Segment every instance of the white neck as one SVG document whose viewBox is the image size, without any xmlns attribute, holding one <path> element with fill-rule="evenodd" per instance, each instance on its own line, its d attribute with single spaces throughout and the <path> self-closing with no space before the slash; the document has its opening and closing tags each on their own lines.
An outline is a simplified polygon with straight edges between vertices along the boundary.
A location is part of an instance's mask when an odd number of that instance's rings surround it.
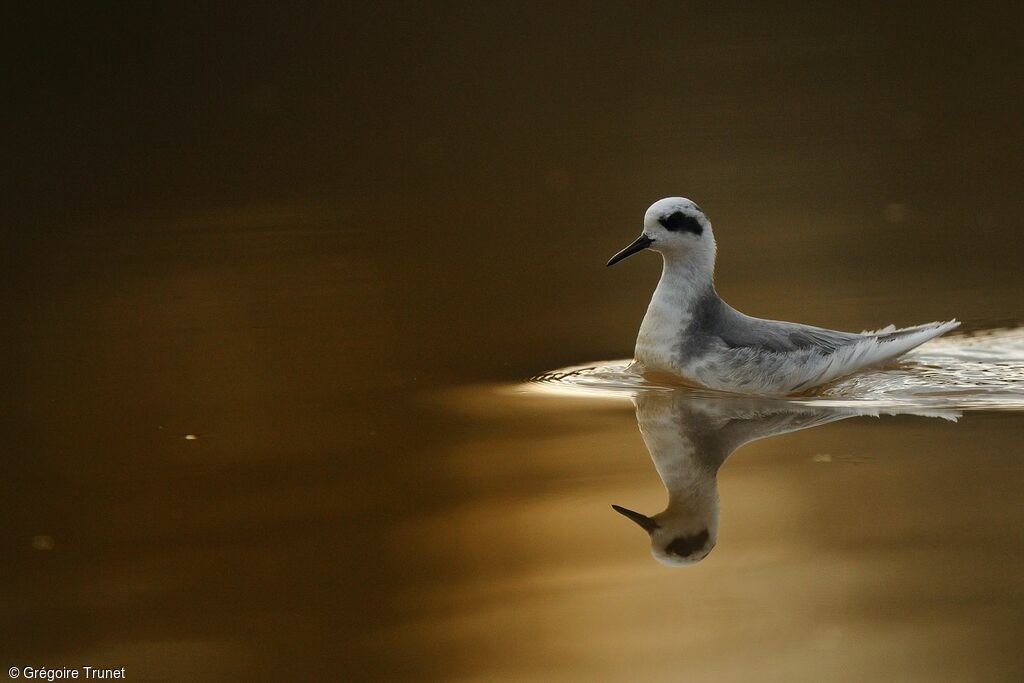
<svg viewBox="0 0 1024 683">
<path fill-rule="evenodd" d="M 707 254 L 701 254 L 669 252 L 663 253 L 663 270 L 638 334 L 634 358 L 648 370 L 659 370 L 678 371 L 677 360 L 673 358 L 673 352 L 692 318 L 695 304 L 699 297 L 704 296 L 709 288 L 713 291 L 714 250 Z"/>
</svg>

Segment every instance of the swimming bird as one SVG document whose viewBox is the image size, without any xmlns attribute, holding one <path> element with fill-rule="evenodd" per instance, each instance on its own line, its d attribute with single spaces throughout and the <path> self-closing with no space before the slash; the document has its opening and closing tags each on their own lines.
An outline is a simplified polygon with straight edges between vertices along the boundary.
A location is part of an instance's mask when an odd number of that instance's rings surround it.
<svg viewBox="0 0 1024 683">
<path fill-rule="evenodd" d="M 897 329 L 893 326 L 871 332 L 852 333 L 788 322 L 760 319 L 738 312 L 719 297 L 713 283 L 716 245 L 711 223 L 697 204 L 681 196 L 657 200 L 645 213 L 642 235 L 608 261 L 608 267 L 647 248 L 663 255 L 663 272 L 638 333 L 632 369 L 644 373 L 669 373 L 687 382 L 715 390 L 746 394 L 785 395 L 802 392 L 869 367 L 881 365 L 960 325 L 957 319 Z"/>
</svg>

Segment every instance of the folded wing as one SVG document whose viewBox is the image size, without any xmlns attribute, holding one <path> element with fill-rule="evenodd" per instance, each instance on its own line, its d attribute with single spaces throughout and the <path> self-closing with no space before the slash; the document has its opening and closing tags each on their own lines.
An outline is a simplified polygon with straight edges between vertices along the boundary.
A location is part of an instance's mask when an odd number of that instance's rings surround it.
<svg viewBox="0 0 1024 683">
<path fill-rule="evenodd" d="M 718 377 L 720 383 L 724 380 L 738 391 L 747 391 L 753 385 L 777 394 L 790 394 L 813 388 L 865 368 L 885 363 L 898 357 L 927 341 L 959 326 L 959 321 L 935 322 L 901 329 L 887 328 L 873 332 L 848 333 L 792 323 L 756 319 L 743 316 L 744 320 L 732 319 L 732 324 L 721 329 L 717 335 L 725 346 L 731 370 L 727 378 Z M 705 368 L 706 372 L 721 373 L 723 366 Z"/>
</svg>

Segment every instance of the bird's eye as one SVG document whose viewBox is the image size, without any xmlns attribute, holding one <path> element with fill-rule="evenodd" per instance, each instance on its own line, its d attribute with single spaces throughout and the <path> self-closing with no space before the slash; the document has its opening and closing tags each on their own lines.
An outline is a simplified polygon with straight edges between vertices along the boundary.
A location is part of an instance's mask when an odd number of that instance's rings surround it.
<svg viewBox="0 0 1024 683">
<path fill-rule="evenodd" d="M 681 211 L 677 211 L 669 215 L 659 218 L 659 223 L 666 229 L 670 231 L 691 232 L 697 235 L 701 235 L 703 231 L 703 227 L 696 217 L 686 214 Z"/>
</svg>

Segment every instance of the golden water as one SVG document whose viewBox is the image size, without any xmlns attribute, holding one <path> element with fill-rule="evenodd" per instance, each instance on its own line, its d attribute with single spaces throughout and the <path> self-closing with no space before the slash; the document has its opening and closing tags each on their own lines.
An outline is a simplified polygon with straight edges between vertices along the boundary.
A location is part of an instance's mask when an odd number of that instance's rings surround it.
<svg viewBox="0 0 1024 683">
<path fill-rule="evenodd" d="M 0 480 L 0 666 L 125 666 L 130 680 L 1020 681 L 1024 676 L 1024 470 L 1019 358 L 1014 350 L 972 357 L 962 336 L 952 357 L 941 339 L 924 360 L 855 379 L 817 400 L 824 424 L 751 442 L 732 453 L 717 472 L 720 513 L 714 551 L 690 567 L 664 567 L 653 559 L 645 532 L 610 509 L 616 503 L 651 516 L 665 507 L 666 495 L 640 434 L 630 392 L 526 382 L 552 369 L 627 357 L 659 270 L 655 257 L 641 254 L 609 271 L 603 262 L 638 233 L 643 210 L 659 196 L 686 194 L 706 209 L 719 242 L 718 290 L 734 307 L 753 315 L 855 330 L 959 318 L 970 335 L 1021 326 L 1022 103 L 1019 11 L 928 7 L 780 9 L 769 15 L 680 7 L 394 6 L 181 10 L 12 9 L 9 166 L 4 185 L 2 432 L 4 473 Z M 852 403 L 880 417 L 836 415 Z"/>
</svg>

